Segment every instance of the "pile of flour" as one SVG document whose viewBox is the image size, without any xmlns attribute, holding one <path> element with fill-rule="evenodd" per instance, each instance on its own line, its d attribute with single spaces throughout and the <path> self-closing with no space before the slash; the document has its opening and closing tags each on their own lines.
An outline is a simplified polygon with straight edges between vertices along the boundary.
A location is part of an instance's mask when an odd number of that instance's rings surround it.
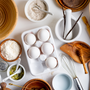
<svg viewBox="0 0 90 90">
<path fill-rule="evenodd" d="M 6 41 L 3 45 L 2 43 L 1 49 L 1 52 L 2 56 L 8 60 L 13 60 L 17 58 L 20 52 L 20 47 L 18 43 L 14 41 L 10 40 Z"/>
<path fill-rule="evenodd" d="M 35 1 L 31 2 L 29 6 L 27 11 L 29 16 L 30 16 L 30 18 L 35 20 L 39 20 L 43 19 L 46 15 L 46 13 L 41 11 L 37 8 L 34 6 L 37 5 L 43 10 L 47 10 L 47 8 L 44 2 L 40 0 L 33 0 Z"/>
</svg>

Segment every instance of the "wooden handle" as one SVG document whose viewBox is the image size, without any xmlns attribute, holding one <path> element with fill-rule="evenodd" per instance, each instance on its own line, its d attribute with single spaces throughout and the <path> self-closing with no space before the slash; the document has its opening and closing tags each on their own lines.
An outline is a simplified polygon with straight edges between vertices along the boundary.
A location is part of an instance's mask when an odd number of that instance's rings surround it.
<svg viewBox="0 0 90 90">
<path fill-rule="evenodd" d="M 88 22 L 86 17 L 84 16 L 83 15 L 82 19 L 85 24 L 87 28 L 87 31 L 90 37 L 90 26 Z"/>
<path fill-rule="evenodd" d="M 1 90 L 6 90 L 6 84 L 7 83 L 3 82 L 1 84 Z"/>
<path fill-rule="evenodd" d="M 90 37 L 90 25 L 88 29 L 87 27 L 87 31 Z"/>
<path fill-rule="evenodd" d="M 83 15 L 82 19 L 86 26 L 89 26 L 89 24 L 86 17 L 84 16 Z"/>
<path fill-rule="evenodd" d="M 11 85 L 22 88 L 29 89 L 30 90 L 30 88 L 28 88 L 21 86 L 10 83 L 8 84 Z"/>
<path fill-rule="evenodd" d="M 82 61 L 85 72 L 86 75 L 88 73 L 86 67 L 84 59 L 82 54 L 82 50 L 80 50 L 81 54 L 81 61 Z"/>
<path fill-rule="evenodd" d="M 90 90 L 90 60 L 87 65 L 89 73 L 89 90 Z"/>
</svg>

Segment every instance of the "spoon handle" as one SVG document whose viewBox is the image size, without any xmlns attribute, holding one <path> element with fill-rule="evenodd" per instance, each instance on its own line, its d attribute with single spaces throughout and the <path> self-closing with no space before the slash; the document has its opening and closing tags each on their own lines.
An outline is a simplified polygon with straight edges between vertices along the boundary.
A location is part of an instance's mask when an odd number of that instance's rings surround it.
<svg viewBox="0 0 90 90">
<path fill-rule="evenodd" d="M 19 72 L 17 70 L 16 72 L 9 76 L 3 79 L 2 82 L 4 82 Z"/>
<path fill-rule="evenodd" d="M 51 15 L 54 15 L 50 12 L 45 10 L 43 10 L 37 5 L 34 6 L 39 9 L 39 10 Z"/>
<path fill-rule="evenodd" d="M 89 90 L 90 90 L 90 60 L 87 65 L 89 73 Z"/>
<path fill-rule="evenodd" d="M 88 73 L 86 67 L 84 59 L 82 54 L 82 50 L 80 50 L 81 56 L 81 61 L 82 61 L 85 73 L 86 75 Z"/>
<path fill-rule="evenodd" d="M 10 83 L 8 84 L 11 85 L 22 88 L 31 90 L 32 89 L 21 86 Z"/>
<path fill-rule="evenodd" d="M 15 73 L 3 79 L 2 82 L 4 82 L 14 75 L 15 75 Z"/>
<path fill-rule="evenodd" d="M 47 14 L 54 15 L 52 13 L 41 9 L 40 10 L 47 13 Z"/>
<path fill-rule="evenodd" d="M 82 19 L 85 24 L 87 28 L 87 31 L 90 37 L 90 27 L 87 19 L 84 15 L 82 18 Z"/>
<path fill-rule="evenodd" d="M 21 61 L 21 58 L 19 58 L 17 62 L 15 73 L 18 69 L 19 65 Z"/>
</svg>

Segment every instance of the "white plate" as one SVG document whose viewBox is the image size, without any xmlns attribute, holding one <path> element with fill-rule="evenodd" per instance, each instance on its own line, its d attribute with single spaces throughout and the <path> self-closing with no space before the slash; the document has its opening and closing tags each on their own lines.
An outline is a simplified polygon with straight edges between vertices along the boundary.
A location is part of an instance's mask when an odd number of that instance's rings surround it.
<svg viewBox="0 0 90 90">
<path fill-rule="evenodd" d="M 49 72 L 53 71 L 60 67 L 60 64 L 57 52 L 54 41 L 53 36 L 51 30 L 49 26 L 44 26 L 37 28 L 26 31 L 22 33 L 21 37 L 23 45 L 25 52 L 28 64 L 30 70 L 33 75 L 37 75 Z M 58 65 L 53 69 L 47 68 L 45 64 L 45 61 L 40 60 L 40 58 L 34 59 L 29 58 L 27 53 L 28 49 L 32 46 L 26 44 L 24 41 L 24 36 L 29 33 L 32 32 L 36 35 L 36 34 L 38 31 L 39 30 L 43 28 L 48 29 L 50 33 L 50 40 L 49 38 L 48 42 L 52 43 L 54 47 L 54 51 L 50 56 L 56 57 L 58 61 Z M 42 45 L 44 43 L 43 41 Z M 49 57 L 48 55 L 47 57 Z M 38 41 L 38 40 L 37 39 L 37 41 Z M 35 44 L 34 45 L 35 47 Z"/>
</svg>

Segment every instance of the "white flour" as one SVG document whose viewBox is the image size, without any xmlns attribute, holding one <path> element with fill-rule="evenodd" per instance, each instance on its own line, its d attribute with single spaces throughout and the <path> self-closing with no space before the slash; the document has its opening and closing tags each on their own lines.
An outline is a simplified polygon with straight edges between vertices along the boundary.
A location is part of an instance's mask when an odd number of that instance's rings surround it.
<svg viewBox="0 0 90 90">
<path fill-rule="evenodd" d="M 37 5 L 43 10 L 47 10 L 46 6 L 44 2 L 40 0 L 33 0 L 35 1 L 31 2 L 29 6 L 27 11 L 29 16 L 32 18 L 30 19 L 39 20 L 43 19 L 46 15 L 46 13 L 39 10 L 39 9 L 33 6 Z"/>
<path fill-rule="evenodd" d="M 1 47 L 1 53 L 5 59 L 6 58 L 8 60 L 13 60 L 17 58 L 20 52 L 20 47 L 17 42 L 10 40 L 8 41 L 6 41 Z"/>
</svg>

